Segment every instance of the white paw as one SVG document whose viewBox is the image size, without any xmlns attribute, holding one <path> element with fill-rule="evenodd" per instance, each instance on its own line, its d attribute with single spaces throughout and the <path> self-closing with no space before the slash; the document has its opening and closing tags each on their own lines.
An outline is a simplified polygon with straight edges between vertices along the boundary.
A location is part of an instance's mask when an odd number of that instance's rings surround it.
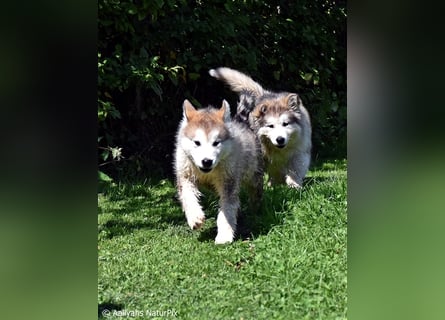
<svg viewBox="0 0 445 320">
<path fill-rule="evenodd" d="M 201 210 L 200 212 L 192 213 L 188 213 L 186 214 L 187 220 L 189 227 L 193 230 L 201 228 L 205 221 L 205 216 L 203 212 Z"/>
<path fill-rule="evenodd" d="M 287 176 L 286 177 L 286 182 L 287 186 L 291 187 L 292 188 L 299 189 L 303 187 L 293 179 L 291 177 Z"/>
<path fill-rule="evenodd" d="M 226 231 L 227 232 L 223 232 L 219 231 L 215 239 L 215 244 L 225 244 L 232 243 L 233 241 L 233 233 Z"/>
</svg>

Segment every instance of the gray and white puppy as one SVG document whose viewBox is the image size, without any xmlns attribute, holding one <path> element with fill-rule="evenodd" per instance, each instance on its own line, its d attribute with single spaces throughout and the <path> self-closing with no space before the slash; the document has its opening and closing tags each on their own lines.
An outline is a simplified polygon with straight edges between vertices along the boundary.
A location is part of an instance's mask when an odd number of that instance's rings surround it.
<svg viewBox="0 0 445 320">
<path fill-rule="evenodd" d="M 284 183 L 293 188 L 300 188 L 310 165 L 312 142 L 311 135 L 312 131 L 309 113 L 303 105 L 302 101 L 298 94 L 286 92 L 273 92 L 266 90 L 250 77 L 238 71 L 224 67 L 209 70 L 211 76 L 227 83 L 232 90 L 238 93 L 240 97 L 235 118 L 239 121 L 245 121 L 260 139 L 262 152 L 265 162 L 265 168 L 269 178 L 269 184 L 280 184 Z"/>
</svg>

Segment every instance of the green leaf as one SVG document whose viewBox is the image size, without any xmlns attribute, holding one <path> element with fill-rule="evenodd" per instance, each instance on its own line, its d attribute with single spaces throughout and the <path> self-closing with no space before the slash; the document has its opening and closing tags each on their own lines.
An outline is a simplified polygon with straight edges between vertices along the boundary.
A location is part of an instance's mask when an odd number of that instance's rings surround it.
<svg viewBox="0 0 445 320">
<path fill-rule="evenodd" d="M 106 182 L 111 182 L 114 180 L 106 174 L 101 171 L 98 171 L 98 177 L 99 181 Z"/>
<path fill-rule="evenodd" d="M 107 160 L 110 154 L 110 152 L 107 148 L 106 150 L 102 150 L 104 151 L 101 153 L 101 155 L 103 161 Z"/>
</svg>

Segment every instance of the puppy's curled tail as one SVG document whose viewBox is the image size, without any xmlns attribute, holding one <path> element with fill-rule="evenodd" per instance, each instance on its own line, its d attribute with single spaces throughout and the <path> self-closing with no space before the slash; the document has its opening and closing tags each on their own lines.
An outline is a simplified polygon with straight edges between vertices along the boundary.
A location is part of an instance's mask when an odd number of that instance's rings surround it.
<svg viewBox="0 0 445 320">
<path fill-rule="evenodd" d="M 221 80 L 227 83 L 233 91 L 240 93 L 241 92 L 249 92 L 256 97 L 263 96 L 266 92 L 258 83 L 248 76 L 236 70 L 231 69 L 226 67 L 219 67 L 221 68 L 213 69 L 209 70 L 209 74 L 216 79 Z"/>
</svg>

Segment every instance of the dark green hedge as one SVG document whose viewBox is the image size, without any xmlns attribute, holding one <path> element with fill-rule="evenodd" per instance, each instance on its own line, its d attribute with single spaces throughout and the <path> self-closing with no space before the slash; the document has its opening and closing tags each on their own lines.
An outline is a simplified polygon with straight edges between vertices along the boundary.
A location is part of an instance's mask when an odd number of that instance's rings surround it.
<svg viewBox="0 0 445 320">
<path fill-rule="evenodd" d="M 164 175 L 171 174 L 172 153 L 176 129 L 182 115 L 181 107 L 184 99 L 188 98 L 198 105 L 215 104 L 219 106 L 223 97 L 230 101 L 233 112 L 238 98 L 220 83 L 208 75 L 208 69 L 220 66 L 226 66 L 237 69 L 249 74 L 266 88 L 299 93 L 311 114 L 313 125 L 314 158 L 346 157 L 346 2 L 330 0 L 320 1 L 229 1 L 225 0 L 207 1 L 169 0 L 99 0 L 98 90 L 99 145 L 101 152 L 101 162 L 109 163 L 101 167 L 105 172 L 114 173 L 124 170 L 126 174 L 138 173 Z M 113 161 L 110 147 L 121 147 L 124 160 L 117 162 Z"/>
</svg>

